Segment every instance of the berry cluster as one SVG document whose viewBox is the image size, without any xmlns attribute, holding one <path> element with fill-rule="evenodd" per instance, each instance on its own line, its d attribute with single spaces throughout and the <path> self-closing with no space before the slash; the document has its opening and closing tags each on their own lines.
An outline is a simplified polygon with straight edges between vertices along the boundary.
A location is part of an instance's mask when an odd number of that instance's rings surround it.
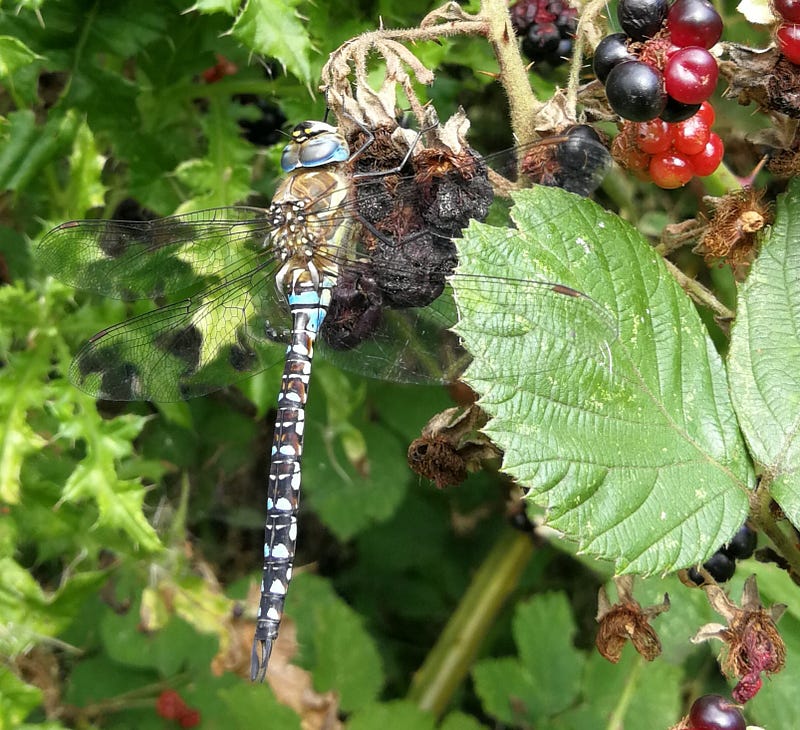
<svg viewBox="0 0 800 730">
<path fill-rule="evenodd" d="M 522 51 L 533 62 L 546 62 L 553 66 L 563 63 L 572 53 L 573 39 L 577 26 L 577 10 L 569 5 L 565 0 L 519 0 L 510 9 L 512 24 L 516 32 L 522 39 Z"/>
<path fill-rule="evenodd" d="M 602 40 L 595 51 L 594 68 L 597 77 L 605 84 L 608 101 L 614 111 L 625 119 L 637 122 L 649 121 L 659 117 L 668 122 L 687 120 L 713 92 L 718 78 L 717 62 L 708 51 L 722 36 L 722 19 L 708 0 L 676 0 L 670 7 L 666 0 L 620 0 L 618 7 L 618 20 L 624 32 L 612 34 Z"/>
<path fill-rule="evenodd" d="M 691 707 L 688 719 L 688 730 L 746 730 L 746 722 L 739 708 L 734 704 L 720 695 L 707 695 L 697 699 Z"/>
<path fill-rule="evenodd" d="M 726 582 L 734 575 L 736 560 L 748 559 L 753 553 L 757 544 L 757 533 L 745 523 L 727 544 L 723 546 L 702 565 L 706 571 L 718 582 Z M 688 570 L 688 578 L 697 585 L 703 584 L 704 580 L 697 569 L 693 567 Z"/>
<path fill-rule="evenodd" d="M 776 33 L 777 40 L 780 51 L 791 63 L 800 65 L 800 0 L 771 0 L 774 13 L 780 17 L 781 21 Z"/>
<path fill-rule="evenodd" d="M 714 120 L 714 110 L 709 102 L 704 101 L 694 115 L 680 122 L 669 123 L 660 118 L 645 122 L 625 122 L 613 143 L 612 154 L 623 167 L 639 174 L 662 188 L 671 189 L 683 186 L 694 176 L 703 177 L 714 172 L 722 159 L 724 148 L 721 138 L 710 130 Z"/>
<path fill-rule="evenodd" d="M 158 715 L 167 720 L 173 720 L 177 722 L 181 728 L 193 728 L 199 725 L 201 719 L 199 710 L 188 707 L 178 692 L 174 690 L 165 690 L 159 696 L 156 702 L 156 711 Z"/>
</svg>

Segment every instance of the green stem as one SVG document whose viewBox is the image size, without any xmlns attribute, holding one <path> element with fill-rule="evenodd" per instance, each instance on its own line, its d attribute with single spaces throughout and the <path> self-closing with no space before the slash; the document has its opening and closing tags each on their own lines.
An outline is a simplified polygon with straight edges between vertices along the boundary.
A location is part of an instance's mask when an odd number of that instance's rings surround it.
<svg viewBox="0 0 800 730">
<path fill-rule="evenodd" d="M 519 144 L 524 144 L 536 141 L 535 117 L 541 105 L 534 94 L 529 81 L 526 65 L 522 62 L 516 37 L 510 22 L 506 0 L 482 0 L 481 16 L 488 24 L 488 39 L 492 46 L 500 69 L 499 81 L 503 86 L 508 97 L 512 129 Z"/>
<path fill-rule="evenodd" d="M 789 536 L 778 524 L 771 509 L 772 498 L 770 494 L 771 478 L 764 476 L 751 496 L 751 506 L 750 515 L 757 528 L 766 534 L 782 557 L 789 563 L 794 581 L 800 583 L 800 552 L 794 538 Z"/>
<path fill-rule="evenodd" d="M 492 626 L 505 601 L 516 588 L 518 581 L 530 558 L 534 548 L 529 536 L 509 529 L 504 531 L 476 574 L 436 644 L 414 677 L 408 697 L 421 708 L 441 717 L 453 695 L 468 672 L 485 636 Z"/>
<path fill-rule="evenodd" d="M 606 726 L 606 730 L 623 730 L 625 726 L 625 717 L 634 698 L 636 690 L 638 686 L 638 682 L 645 660 L 639 655 L 635 664 L 627 674 L 625 684 L 621 693 L 608 719 Z"/>
</svg>

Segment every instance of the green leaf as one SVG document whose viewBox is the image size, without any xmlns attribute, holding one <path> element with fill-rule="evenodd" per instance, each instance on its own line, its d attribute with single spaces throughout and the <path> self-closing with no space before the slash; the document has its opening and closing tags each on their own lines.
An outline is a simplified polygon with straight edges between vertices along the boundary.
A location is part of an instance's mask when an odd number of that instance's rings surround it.
<svg viewBox="0 0 800 730">
<path fill-rule="evenodd" d="M 0 189 L 22 191 L 41 172 L 42 168 L 60 155 L 72 142 L 80 123 L 80 117 L 73 109 L 62 115 L 53 114 L 42 127 L 36 126 L 33 113 L 27 109 L 8 114 L 11 125 L 0 146 Z"/>
<path fill-rule="evenodd" d="M 433 716 L 407 701 L 395 701 L 371 706 L 353 715 L 347 725 L 348 730 L 373 730 L 377 728 L 384 730 L 433 730 L 436 726 Z"/>
<path fill-rule="evenodd" d="M 43 59 L 17 38 L 4 35 L 0 37 L 0 78 L 8 77 L 17 69 L 25 66 L 30 63 L 35 59 Z"/>
<path fill-rule="evenodd" d="M 563 593 L 549 593 L 538 596 L 519 606 L 514 617 L 513 631 L 521 662 L 535 685 L 535 694 L 526 697 L 526 707 L 535 706 L 538 715 L 552 715 L 568 706 L 580 689 L 580 677 L 584 663 L 584 656 L 571 644 L 576 630 L 570 605 Z M 542 657 L 548 657 L 544 663 Z"/>
<path fill-rule="evenodd" d="M 106 157 L 100 154 L 91 131 L 85 121 L 79 126 L 73 142 L 73 149 L 69 158 L 70 170 L 70 176 L 67 188 L 67 203 L 68 209 L 75 216 L 85 215 L 90 209 L 102 206 L 104 202 L 104 196 L 107 189 L 101 182 L 102 171 L 106 161 Z"/>
<path fill-rule="evenodd" d="M 732 332 L 729 356 L 729 379 L 733 402 L 740 424 L 754 457 L 772 479 L 771 493 L 794 525 L 800 526 L 800 373 L 800 223 L 800 182 L 795 178 L 787 194 L 780 197 L 777 204 L 775 224 L 739 293 L 737 316 Z"/>
<path fill-rule="evenodd" d="M 311 71 L 309 58 L 311 46 L 307 28 L 297 15 L 296 8 L 299 0 L 247 0 L 245 7 L 234 23 L 232 30 L 233 35 L 256 53 L 276 58 L 279 62 L 297 77 L 307 83 L 311 82 Z"/>
<path fill-rule="evenodd" d="M 371 418 L 365 405 L 363 392 L 356 392 L 347 376 L 324 363 L 319 363 L 313 377 L 318 390 L 310 402 L 306 440 L 306 453 L 304 467 L 304 482 L 309 501 L 322 520 L 340 540 L 347 540 L 370 526 L 388 519 L 396 512 L 406 494 L 411 474 L 407 466 L 406 451 L 408 445 L 387 427 Z M 397 398 L 412 397 L 402 386 L 394 386 Z M 321 421 L 326 425 L 321 434 L 313 425 Z M 322 415 L 323 406 L 327 407 L 327 416 Z"/>
<path fill-rule="evenodd" d="M 323 579 L 307 574 L 301 574 L 294 578 L 287 602 L 287 610 L 298 623 L 300 642 L 313 651 L 315 686 L 320 691 L 335 690 L 339 696 L 341 708 L 346 711 L 357 709 L 375 700 L 382 687 L 384 679 L 380 656 L 371 638 L 363 626 L 361 618 L 335 594 Z"/>
<path fill-rule="evenodd" d="M 540 187 L 517 194 L 512 212 L 516 230 L 472 224 L 459 246 L 460 265 L 453 282 L 462 319 L 456 329 L 475 358 L 463 379 L 482 396 L 479 403 L 493 418 L 484 430 L 505 452 L 504 469 L 548 507 L 550 524 L 578 542 L 581 550 L 615 561 L 618 571 L 646 573 L 675 570 L 705 560 L 738 529 L 745 518 L 754 477 L 727 393 L 724 367 L 695 310 L 659 258 L 631 226 L 587 201 L 555 188 Z M 594 298 L 515 291 L 512 301 L 500 286 L 474 286 L 474 277 L 505 277 L 560 282 Z"/>
<path fill-rule="evenodd" d="M 18 728 L 22 722 L 28 715 L 42 700 L 42 691 L 38 688 L 24 682 L 11 671 L 8 667 L 3 665 L 0 669 L 0 727 L 7 728 Z"/>
<path fill-rule="evenodd" d="M 585 657 L 572 644 L 575 627 L 569 604 L 563 594 L 545 594 L 520 605 L 514 617 L 514 635 L 521 659 L 506 658 L 481 661 L 473 671 L 476 689 L 486 710 L 503 722 L 514 724 L 537 724 L 570 706 L 578 696 Z"/>
<path fill-rule="evenodd" d="M 195 11 L 205 14 L 223 12 L 233 16 L 240 5 L 240 0 L 197 0 L 193 6 L 188 8 L 186 12 Z"/>
</svg>

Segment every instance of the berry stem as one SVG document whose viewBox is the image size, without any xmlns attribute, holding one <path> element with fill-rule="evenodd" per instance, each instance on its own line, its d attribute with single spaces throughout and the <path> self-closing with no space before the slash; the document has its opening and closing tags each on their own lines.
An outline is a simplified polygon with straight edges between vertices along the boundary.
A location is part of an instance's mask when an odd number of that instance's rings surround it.
<svg viewBox="0 0 800 730">
<path fill-rule="evenodd" d="M 723 321 L 732 321 L 735 317 L 735 312 L 729 309 L 723 304 L 705 287 L 695 279 L 690 277 L 683 273 L 680 269 L 667 259 L 663 260 L 670 272 L 684 291 L 698 304 L 711 310 L 715 317 Z"/>
<path fill-rule="evenodd" d="M 627 673 L 626 680 L 621 692 L 618 694 L 618 698 L 608 717 L 608 721 L 605 727 L 609 729 L 616 728 L 623 728 L 625 724 L 626 715 L 630 709 L 631 704 L 635 701 L 636 693 L 639 688 L 640 676 L 646 660 L 642 656 L 637 655 L 636 660 Z"/>
<path fill-rule="evenodd" d="M 742 183 L 738 177 L 731 171 L 723 161 L 711 175 L 701 178 L 707 194 L 716 197 L 721 197 L 731 192 L 742 189 Z"/>
</svg>

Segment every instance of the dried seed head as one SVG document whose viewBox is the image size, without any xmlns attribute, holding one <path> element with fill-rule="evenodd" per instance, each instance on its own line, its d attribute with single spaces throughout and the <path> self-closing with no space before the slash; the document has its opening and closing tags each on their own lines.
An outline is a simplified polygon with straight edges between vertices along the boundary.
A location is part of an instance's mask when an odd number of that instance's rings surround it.
<svg viewBox="0 0 800 730">
<path fill-rule="evenodd" d="M 735 702 L 743 703 L 755 696 L 762 686 L 761 673 L 774 674 L 783 668 L 785 661 L 785 645 L 775 625 L 787 607 L 778 603 L 767 609 L 761 605 L 755 575 L 748 577 L 743 590 L 741 606 L 737 606 L 718 585 L 704 587 L 712 608 L 729 622 L 727 626 L 715 623 L 702 626 L 692 640 L 694 644 L 717 638 L 726 645 L 721 658 L 721 667 L 728 676 L 736 676 L 740 681 L 732 692 Z"/>
<path fill-rule="evenodd" d="M 613 663 L 619 662 L 625 642 L 630 641 L 638 653 L 649 662 L 661 654 L 661 645 L 657 634 L 650 624 L 651 619 L 669 609 L 669 597 L 665 594 L 663 603 L 643 608 L 632 596 L 632 581 L 628 575 L 615 579 L 620 602 L 611 605 L 604 587 L 601 587 L 598 596 L 598 618 L 599 628 L 595 643 L 598 650 L 602 656 Z"/>
<path fill-rule="evenodd" d="M 753 259 L 758 241 L 758 234 L 771 220 L 771 212 L 769 206 L 763 201 L 763 192 L 750 189 L 745 189 L 728 194 L 716 202 L 714 211 L 703 236 L 695 251 L 703 255 L 707 262 L 718 260 L 737 266 L 748 265 Z"/>
</svg>

